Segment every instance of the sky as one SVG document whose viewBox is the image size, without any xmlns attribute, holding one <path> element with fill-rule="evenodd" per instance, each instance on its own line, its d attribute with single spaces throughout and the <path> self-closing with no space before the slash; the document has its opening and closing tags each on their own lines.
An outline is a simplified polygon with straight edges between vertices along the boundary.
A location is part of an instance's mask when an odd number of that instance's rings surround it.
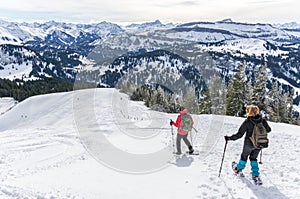
<svg viewBox="0 0 300 199">
<path fill-rule="evenodd" d="M 8 0 L 1 0 L 0 7 L 0 19 L 8 21 L 27 22 L 40 22 L 53 20 L 57 21 L 79 23 L 88 23 L 104 21 L 119 23 L 126 23 L 152 21 L 159 19 L 162 23 L 175 22 L 179 23 L 195 21 L 217 21 L 230 18 L 234 21 L 242 22 L 265 23 L 277 23 L 296 22 L 300 23 L 300 13 L 298 9 L 300 6 L 299 0 Z"/>
</svg>

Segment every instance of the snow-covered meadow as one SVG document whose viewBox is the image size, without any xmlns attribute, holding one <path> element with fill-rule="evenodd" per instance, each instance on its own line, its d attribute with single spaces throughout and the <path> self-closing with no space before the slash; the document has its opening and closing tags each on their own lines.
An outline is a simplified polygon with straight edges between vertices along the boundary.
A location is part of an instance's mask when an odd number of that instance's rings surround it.
<svg viewBox="0 0 300 199">
<path fill-rule="evenodd" d="M 268 198 L 272 199 L 293 198 L 299 198 L 300 176 L 299 158 L 300 152 L 300 127 L 286 124 L 270 123 L 272 130 L 270 136 L 270 147 L 263 152 L 263 163 L 260 167 L 264 186 L 254 186 L 250 180 L 250 164 L 245 169 L 246 178 L 241 179 L 233 175 L 231 171 L 231 161 L 238 161 L 242 148 L 243 139 L 228 143 L 223 166 L 221 177 L 218 177 L 225 141 L 222 136 L 235 133 L 244 119 L 240 118 L 211 115 L 193 115 L 197 132 L 192 131 L 192 140 L 196 149 L 200 151 L 200 156 L 183 155 L 179 158 L 172 155 L 173 146 L 171 129 L 169 125 L 169 119 L 176 120 L 177 114 L 167 114 L 151 111 L 140 102 L 132 102 L 128 100 L 127 96 L 114 89 L 93 89 L 87 90 L 37 96 L 28 98 L 0 116 L 0 198 L 143 198 Z M 2 102 L 1 107 L 5 106 Z"/>
</svg>

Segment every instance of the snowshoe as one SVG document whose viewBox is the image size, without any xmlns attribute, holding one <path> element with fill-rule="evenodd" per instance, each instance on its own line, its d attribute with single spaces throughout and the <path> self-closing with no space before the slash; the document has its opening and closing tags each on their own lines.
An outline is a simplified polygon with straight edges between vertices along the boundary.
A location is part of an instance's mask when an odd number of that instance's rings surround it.
<svg viewBox="0 0 300 199">
<path fill-rule="evenodd" d="M 232 168 L 236 176 L 242 177 L 246 177 L 245 176 L 242 171 L 243 170 L 241 170 L 237 168 L 237 164 L 234 160 L 232 163 Z"/>
<path fill-rule="evenodd" d="M 192 155 L 199 155 L 200 154 L 199 151 L 194 151 L 194 149 L 191 153 L 191 151 L 186 151 L 187 154 Z"/>
<path fill-rule="evenodd" d="M 174 152 L 175 155 L 181 155 L 183 153 L 179 152 Z"/>
<path fill-rule="evenodd" d="M 263 184 L 262 181 L 259 176 L 253 176 L 252 179 L 255 185 L 262 185 Z"/>
</svg>

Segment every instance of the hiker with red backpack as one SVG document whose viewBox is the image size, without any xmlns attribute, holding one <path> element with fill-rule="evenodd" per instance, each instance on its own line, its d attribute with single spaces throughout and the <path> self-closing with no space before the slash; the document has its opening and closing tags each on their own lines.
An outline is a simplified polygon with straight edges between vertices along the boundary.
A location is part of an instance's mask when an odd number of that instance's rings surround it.
<svg viewBox="0 0 300 199">
<path fill-rule="evenodd" d="M 259 113 L 259 109 L 256 105 L 251 105 L 246 107 L 247 118 L 240 127 L 237 133 L 231 136 L 224 136 L 226 141 L 231 140 L 236 140 L 242 137 L 246 132 L 243 149 L 240 160 L 237 164 L 234 162 L 232 163 L 232 167 L 235 173 L 240 176 L 244 176 L 242 171 L 245 167 L 249 156 L 251 168 L 252 174 L 252 178 L 256 184 L 262 184 L 261 180 L 259 176 L 259 169 L 257 159 L 258 155 L 262 148 L 268 147 L 267 133 L 271 131 L 271 129 L 267 122 Z M 258 135 L 253 136 L 257 133 Z"/>
<path fill-rule="evenodd" d="M 181 154 L 181 139 L 183 139 L 189 150 L 189 154 L 193 154 L 194 150 L 191 144 L 187 138 L 189 132 L 192 130 L 194 122 L 192 118 L 187 109 L 182 109 L 184 110 L 180 111 L 178 116 L 175 123 L 171 119 L 170 122 L 170 126 L 174 125 L 175 126 L 177 127 L 177 131 L 176 146 L 177 150 L 176 154 L 179 155 Z"/>
</svg>

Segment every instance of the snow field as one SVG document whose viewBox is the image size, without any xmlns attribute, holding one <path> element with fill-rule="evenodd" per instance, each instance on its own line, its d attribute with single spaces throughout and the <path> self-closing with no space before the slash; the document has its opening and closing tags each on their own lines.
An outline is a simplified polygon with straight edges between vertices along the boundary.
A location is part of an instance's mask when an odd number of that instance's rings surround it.
<svg viewBox="0 0 300 199">
<path fill-rule="evenodd" d="M 113 89 L 91 89 L 93 90 L 78 91 L 37 96 L 29 98 L 18 104 L 11 110 L 0 116 L 0 198 L 169 198 L 268 198 L 272 199 L 293 198 L 298 198 L 298 189 L 300 185 L 300 170 L 298 166 L 300 149 L 299 127 L 293 125 L 270 123 L 272 130 L 269 136 L 270 140 L 270 147 L 263 152 L 263 163 L 260 167 L 261 175 L 264 185 L 259 187 L 252 184 L 249 179 L 250 173 L 250 166 L 248 162 L 244 172 L 246 177 L 241 179 L 233 175 L 231 169 L 231 161 L 238 161 L 242 150 L 243 139 L 228 143 L 220 179 L 218 176 L 225 142 L 223 136 L 235 133 L 244 119 L 226 116 L 204 115 L 194 115 L 195 127 L 199 132 L 192 131 L 192 138 L 195 148 L 201 152 L 199 156 L 184 155 L 167 160 L 165 166 L 155 171 L 142 174 L 134 174 L 125 171 L 121 172 L 112 169 L 97 159 L 97 153 L 105 153 L 103 146 L 99 146 L 100 151 L 94 151 L 89 148 L 88 140 L 97 145 L 104 143 L 95 135 L 100 134 L 119 150 L 131 153 L 147 154 L 159 151 L 163 148 L 168 148 L 172 151 L 171 130 L 169 124 L 169 119 L 176 120 L 177 114 L 166 114 L 154 112 L 146 108 L 139 102 L 126 102 L 120 106 L 120 102 L 112 101 L 113 96 L 116 95 L 126 101 L 126 96 Z M 90 115 L 86 114 L 81 117 L 73 109 L 84 106 L 89 107 L 86 103 L 90 96 L 94 96 L 93 111 L 94 118 L 89 118 L 92 123 L 88 123 L 87 134 L 78 133 L 80 120 L 85 121 Z M 139 136 L 147 135 L 145 139 L 138 139 L 132 135 Z M 127 106 L 133 111 L 126 111 Z M 78 103 L 73 102 L 78 99 Z"/>
</svg>

